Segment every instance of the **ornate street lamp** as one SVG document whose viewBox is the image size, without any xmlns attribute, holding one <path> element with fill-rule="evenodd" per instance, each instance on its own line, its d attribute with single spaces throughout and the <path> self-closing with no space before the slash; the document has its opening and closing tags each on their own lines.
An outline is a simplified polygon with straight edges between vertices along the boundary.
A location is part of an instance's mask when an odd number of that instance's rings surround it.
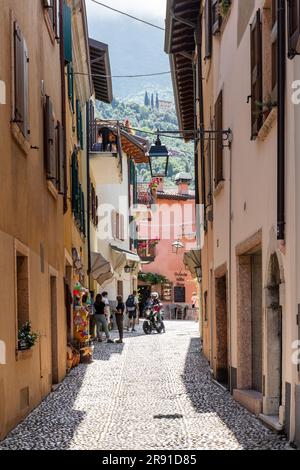
<svg viewBox="0 0 300 470">
<path fill-rule="evenodd" d="M 149 157 L 150 169 L 152 178 L 162 178 L 167 177 L 168 172 L 169 154 L 167 147 L 164 145 L 162 145 L 159 134 L 159 130 L 157 130 L 157 139 L 154 145 L 151 146 L 149 153 Z"/>
<path fill-rule="evenodd" d="M 178 240 L 176 241 L 172 244 L 172 251 L 174 254 L 178 254 L 179 250 L 180 250 L 184 248 L 184 245 Z"/>
<path fill-rule="evenodd" d="M 196 274 L 197 278 L 197 281 L 200 283 L 202 280 L 202 268 L 199 266 L 198 265 L 195 269 Z"/>
<path fill-rule="evenodd" d="M 131 266 L 127 265 L 124 267 L 124 272 L 128 274 L 128 272 L 129 274 L 132 270 Z"/>
</svg>

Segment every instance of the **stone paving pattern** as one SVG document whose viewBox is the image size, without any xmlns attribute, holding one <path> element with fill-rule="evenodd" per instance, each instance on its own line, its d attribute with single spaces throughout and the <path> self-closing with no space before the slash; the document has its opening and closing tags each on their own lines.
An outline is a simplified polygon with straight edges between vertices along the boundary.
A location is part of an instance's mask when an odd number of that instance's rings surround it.
<svg viewBox="0 0 300 470">
<path fill-rule="evenodd" d="M 275 434 L 233 400 L 230 395 L 212 382 L 207 361 L 200 355 L 200 342 L 197 322 L 166 322 L 167 334 L 145 336 L 139 326 L 137 333 L 126 333 L 124 344 L 96 344 L 93 364 L 81 365 L 70 373 L 60 387 L 53 393 L 18 426 L 0 445 L 0 449 L 66 449 L 143 450 L 250 449 L 291 449 L 285 437 Z"/>
</svg>

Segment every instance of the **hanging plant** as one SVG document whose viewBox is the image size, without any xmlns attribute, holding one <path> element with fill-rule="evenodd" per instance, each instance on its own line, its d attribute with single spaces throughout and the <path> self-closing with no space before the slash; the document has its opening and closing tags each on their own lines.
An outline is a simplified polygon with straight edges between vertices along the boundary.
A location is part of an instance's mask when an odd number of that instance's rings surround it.
<svg viewBox="0 0 300 470">
<path fill-rule="evenodd" d="M 139 275 L 138 277 L 139 281 L 144 282 L 151 285 L 159 285 L 166 284 L 170 282 L 166 277 L 155 273 L 139 273 Z"/>
<path fill-rule="evenodd" d="M 227 16 L 231 6 L 231 0 L 221 0 L 219 3 L 219 10 L 220 14 L 223 18 Z"/>
</svg>

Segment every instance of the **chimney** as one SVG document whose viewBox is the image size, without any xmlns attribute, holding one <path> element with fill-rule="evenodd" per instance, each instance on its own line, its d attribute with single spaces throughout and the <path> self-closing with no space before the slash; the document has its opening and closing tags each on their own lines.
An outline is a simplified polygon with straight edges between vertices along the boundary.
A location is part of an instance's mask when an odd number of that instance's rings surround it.
<svg viewBox="0 0 300 470">
<path fill-rule="evenodd" d="M 189 195 L 189 187 L 192 181 L 192 177 L 191 174 L 182 172 L 180 173 L 178 173 L 175 178 L 176 185 L 178 186 L 178 194 L 181 195 Z"/>
</svg>

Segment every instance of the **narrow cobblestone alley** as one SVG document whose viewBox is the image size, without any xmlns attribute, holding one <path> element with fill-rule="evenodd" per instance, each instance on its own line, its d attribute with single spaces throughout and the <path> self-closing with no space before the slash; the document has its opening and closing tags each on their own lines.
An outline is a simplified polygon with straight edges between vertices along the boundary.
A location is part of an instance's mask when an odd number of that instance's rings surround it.
<svg viewBox="0 0 300 470">
<path fill-rule="evenodd" d="M 1 443 L 0 449 L 117 449 L 123 450 L 154 449 L 286 449 L 290 448 L 285 438 L 275 434 L 262 425 L 259 421 L 236 403 L 230 396 L 211 381 L 208 365 L 199 352 L 200 343 L 197 322 L 167 322 L 167 334 L 144 336 L 140 326 L 137 334 L 126 333 L 125 344 L 97 344 L 93 364 L 80 366 L 71 372 L 57 391 L 53 393 L 22 423 Z"/>
</svg>

